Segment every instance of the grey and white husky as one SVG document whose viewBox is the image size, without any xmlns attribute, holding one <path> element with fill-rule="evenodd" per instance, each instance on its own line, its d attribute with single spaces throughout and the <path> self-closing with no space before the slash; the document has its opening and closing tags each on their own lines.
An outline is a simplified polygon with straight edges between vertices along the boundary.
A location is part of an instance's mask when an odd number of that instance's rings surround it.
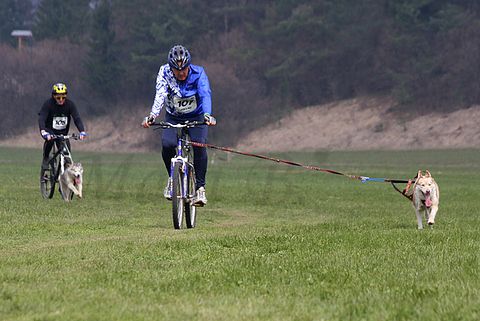
<svg viewBox="0 0 480 321">
<path fill-rule="evenodd" d="M 435 218 L 438 210 L 439 202 L 439 188 L 437 184 L 427 169 L 425 175 L 422 174 L 422 171 L 418 171 L 417 177 L 414 185 L 413 192 L 413 196 L 412 200 L 416 215 L 418 225 L 418 229 L 423 229 L 422 219 L 422 212 L 424 212 L 427 223 L 432 227 L 435 222 Z"/>
<path fill-rule="evenodd" d="M 77 197 L 82 198 L 83 178 L 83 168 L 81 163 L 74 163 L 72 164 L 67 164 L 64 172 L 60 175 L 59 179 L 60 189 L 62 194 L 62 198 L 66 201 L 71 201 L 73 194 L 79 196 Z"/>
</svg>

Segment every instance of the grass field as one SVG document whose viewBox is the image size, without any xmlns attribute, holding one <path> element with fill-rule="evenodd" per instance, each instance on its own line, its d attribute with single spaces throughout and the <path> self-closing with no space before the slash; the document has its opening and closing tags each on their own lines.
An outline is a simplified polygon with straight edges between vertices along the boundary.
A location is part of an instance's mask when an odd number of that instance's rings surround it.
<svg viewBox="0 0 480 321">
<path fill-rule="evenodd" d="M 197 229 L 175 231 L 172 226 L 170 203 L 161 198 L 166 176 L 159 154 L 128 155 L 124 154 L 75 153 L 75 159 L 84 164 L 84 199 L 65 204 L 57 192 L 52 200 L 41 199 L 38 183 L 40 150 L 0 148 L 0 320 L 170 320 L 458 320 L 480 320 L 480 197 L 480 150 L 406 152 L 326 152 L 274 155 L 279 157 L 348 173 L 375 177 L 412 178 L 418 169 L 430 169 L 442 191 L 435 229 L 417 230 L 414 212 L 410 203 L 386 183 L 362 183 L 342 177 L 239 156 L 228 162 L 219 155 L 209 167 L 207 193 L 209 204 L 198 212 Z"/>
</svg>

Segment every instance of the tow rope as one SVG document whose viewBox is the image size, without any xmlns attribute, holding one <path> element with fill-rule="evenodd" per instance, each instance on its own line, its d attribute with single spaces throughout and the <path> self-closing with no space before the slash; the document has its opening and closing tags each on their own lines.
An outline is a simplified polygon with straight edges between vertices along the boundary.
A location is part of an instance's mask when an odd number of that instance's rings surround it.
<svg viewBox="0 0 480 321">
<path fill-rule="evenodd" d="M 358 175 L 353 175 L 347 174 L 330 169 L 326 169 L 315 166 L 310 165 L 306 165 L 299 163 L 287 160 L 279 159 L 257 154 L 249 153 L 236 150 L 226 147 L 222 147 L 210 144 L 191 141 L 186 142 L 193 146 L 200 147 L 204 147 L 242 155 L 263 159 L 285 164 L 293 166 L 301 167 L 308 170 L 313 170 L 347 177 L 351 179 L 359 180 L 363 183 L 370 182 L 374 182 L 391 183 L 394 188 L 400 193 L 406 197 L 412 199 L 407 194 L 409 190 L 412 180 L 398 179 L 380 178 L 376 178 Z M 402 191 L 395 185 L 397 183 L 407 183 L 407 187 Z"/>
</svg>

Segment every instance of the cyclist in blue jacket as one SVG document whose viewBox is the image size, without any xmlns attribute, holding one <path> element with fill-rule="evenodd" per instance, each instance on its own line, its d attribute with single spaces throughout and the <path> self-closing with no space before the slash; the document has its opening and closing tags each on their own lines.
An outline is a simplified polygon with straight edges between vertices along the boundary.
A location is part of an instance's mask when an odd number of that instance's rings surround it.
<svg viewBox="0 0 480 321">
<path fill-rule="evenodd" d="M 168 52 L 168 63 L 161 66 L 158 73 L 156 83 L 156 95 L 149 115 L 142 122 L 143 127 L 148 128 L 160 114 L 161 110 L 165 107 L 165 121 L 175 124 L 188 120 L 193 121 L 205 121 L 206 125 L 187 129 L 192 141 L 203 143 L 207 142 L 208 126 L 216 125 L 216 120 L 211 114 L 212 107 L 211 98 L 211 92 L 208 78 L 203 67 L 191 64 L 191 56 L 188 50 L 182 45 L 176 45 Z M 203 206 L 208 202 L 205 193 L 205 180 L 208 161 L 206 147 L 194 147 L 194 167 L 196 175 L 196 196 L 194 201 L 195 205 Z M 175 156 L 177 137 L 175 128 L 163 129 L 162 140 L 162 157 L 166 167 L 168 175 L 170 175 L 171 158 Z M 171 177 L 169 177 L 164 193 L 164 197 L 171 200 L 170 194 L 172 183 Z"/>
</svg>

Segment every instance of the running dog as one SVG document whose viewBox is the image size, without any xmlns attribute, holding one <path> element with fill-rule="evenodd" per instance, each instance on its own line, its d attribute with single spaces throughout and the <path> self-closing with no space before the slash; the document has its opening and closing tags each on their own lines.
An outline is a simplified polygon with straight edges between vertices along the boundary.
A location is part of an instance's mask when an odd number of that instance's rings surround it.
<svg viewBox="0 0 480 321">
<path fill-rule="evenodd" d="M 422 218 L 422 213 L 423 211 L 428 224 L 431 228 L 435 222 L 435 218 L 438 210 L 439 202 L 439 188 L 437 184 L 427 169 L 424 176 L 421 170 L 419 170 L 413 187 L 412 203 L 416 213 L 417 221 L 418 225 L 418 229 L 423 229 Z"/>
<path fill-rule="evenodd" d="M 83 171 L 82 163 L 74 163 L 72 164 L 67 164 L 63 174 L 60 175 L 59 180 L 60 188 L 62 196 L 65 201 L 69 201 L 71 199 L 70 196 L 72 192 L 80 198 L 82 198 Z"/>
</svg>

